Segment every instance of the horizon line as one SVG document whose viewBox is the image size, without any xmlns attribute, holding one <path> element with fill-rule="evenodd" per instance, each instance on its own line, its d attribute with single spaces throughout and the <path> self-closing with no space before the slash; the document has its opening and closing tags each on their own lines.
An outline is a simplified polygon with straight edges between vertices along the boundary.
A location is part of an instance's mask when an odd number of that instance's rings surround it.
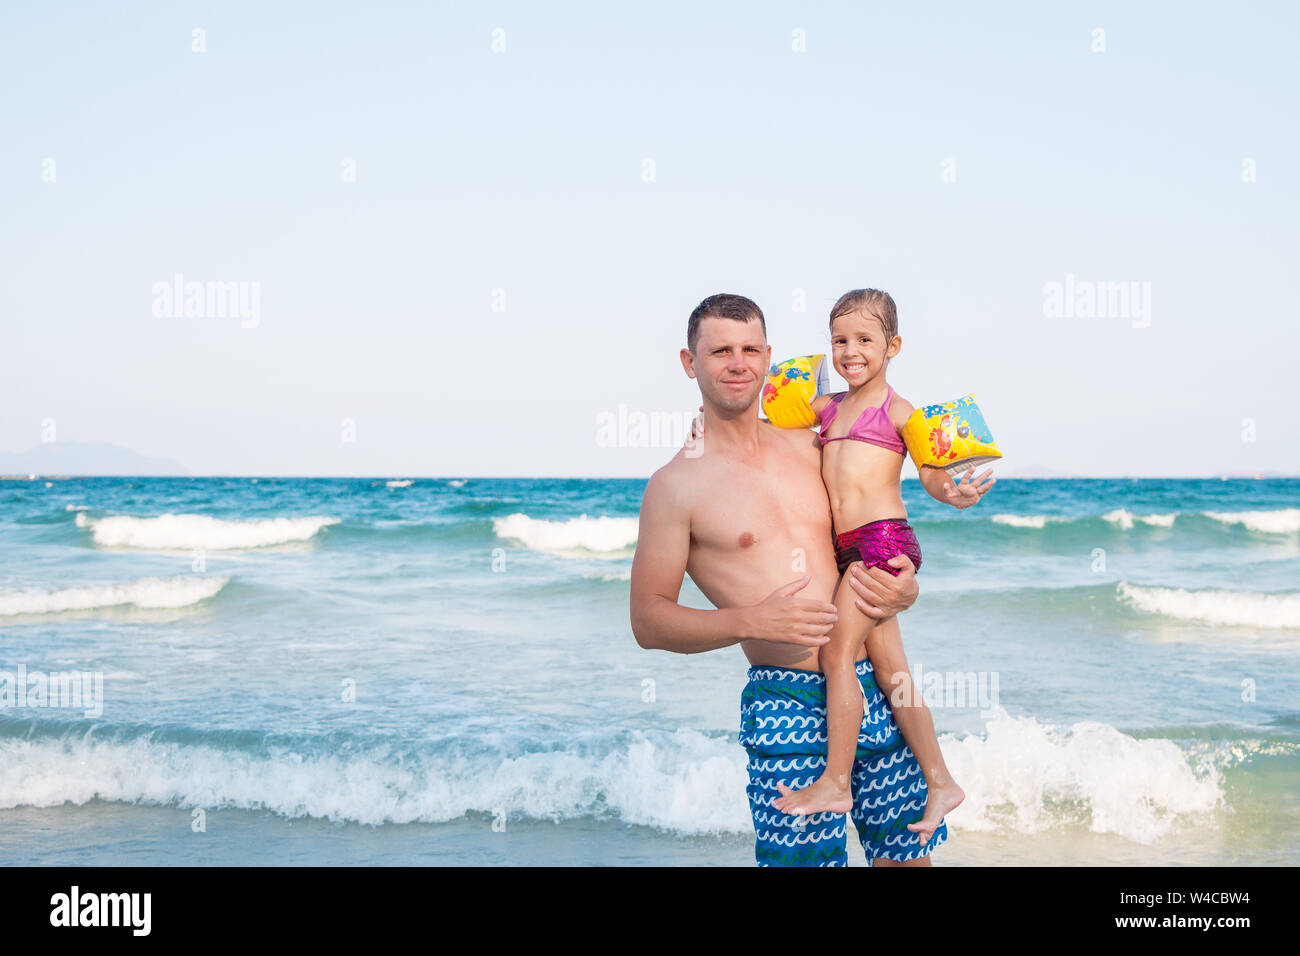
<svg viewBox="0 0 1300 956">
<path fill-rule="evenodd" d="M 161 478 L 178 479 L 251 478 L 346 480 L 372 479 L 377 480 L 431 480 L 454 479 L 504 480 L 648 480 L 652 476 L 600 475 L 485 475 L 463 474 L 425 475 L 411 473 L 365 474 L 258 474 L 246 473 L 170 474 L 121 473 L 103 474 L 27 474 L 0 474 L 0 481 L 66 480 L 93 478 Z M 999 480 L 1245 480 L 1300 479 L 1300 474 L 1269 474 L 1147 475 L 1120 474 L 1112 475 L 1067 475 L 998 475 Z M 918 477 L 904 476 L 902 481 L 918 481 Z"/>
</svg>

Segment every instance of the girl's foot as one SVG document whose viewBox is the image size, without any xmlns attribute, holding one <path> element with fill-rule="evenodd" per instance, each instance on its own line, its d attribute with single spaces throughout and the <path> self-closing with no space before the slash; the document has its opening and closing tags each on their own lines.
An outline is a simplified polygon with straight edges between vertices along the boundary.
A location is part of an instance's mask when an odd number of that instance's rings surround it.
<svg viewBox="0 0 1300 956">
<path fill-rule="evenodd" d="M 796 791 L 790 789 L 782 783 L 777 784 L 782 796 L 772 803 L 775 808 L 791 815 L 802 815 L 822 812 L 843 813 L 848 812 L 852 807 L 851 793 L 847 786 L 837 786 L 830 778 L 822 777 L 805 789 Z"/>
<path fill-rule="evenodd" d="M 958 806 L 965 799 L 964 791 L 954 782 L 950 781 L 947 786 L 939 788 L 929 787 L 926 806 L 922 819 L 918 822 L 907 825 L 907 829 L 917 834 L 922 844 L 928 843 L 934 831 L 942 821 L 945 815 Z"/>
</svg>

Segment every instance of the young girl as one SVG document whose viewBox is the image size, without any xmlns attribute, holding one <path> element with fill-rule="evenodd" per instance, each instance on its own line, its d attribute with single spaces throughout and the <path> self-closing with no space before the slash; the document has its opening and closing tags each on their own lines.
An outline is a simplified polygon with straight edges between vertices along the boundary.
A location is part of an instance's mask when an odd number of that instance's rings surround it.
<svg viewBox="0 0 1300 956">
<path fill-rule="evenodd" d="M 855 560 L 899 574 L 886 562 L 902 552 L 920 569 L 921 553 L 901 497 L 901 472 L 906 450 L 898 432 L 915 409 L 886 383 L 887 363 L 901 351 L 895 302 L 886 292 L 870 289 L 847 292 L 831 309 L 830 322 L 834 367 L 850 386 L 848 392 L 817 398 L 812 407 L 819 417 L 823 478 L 828 491 L 834 525 L 837 566 L 842 575 Z M 922 768 L 928 791 L 923 818 L 908 826 L 924 845 L 945 815 L 961 803 L 965 793 L 952 779 L 942 757 L 930 713 L 910 678 L 896 616 L 876 620 L 840 609 L 839 619 L 820 652 L 820 667 L 825 676 L 828 725 L 827 764 L 821 778 L 800 792 L 783 786 L 774 807 L 787 813 L 846 812 L 851 808 L 850 778 L 863 712 L 863 694 L 853 661 L 864 641 L 876 678 L 891 703 L 895 721 Z M 989 468 L 972 481 L 973 468 L 954 485 L 943 468 L 920 467 L 920 478 L 929 495 L 960 510 L 976 503 L 995 483 Z M 846 586 L 842 577 L 835 595 Z"/>
</svg>

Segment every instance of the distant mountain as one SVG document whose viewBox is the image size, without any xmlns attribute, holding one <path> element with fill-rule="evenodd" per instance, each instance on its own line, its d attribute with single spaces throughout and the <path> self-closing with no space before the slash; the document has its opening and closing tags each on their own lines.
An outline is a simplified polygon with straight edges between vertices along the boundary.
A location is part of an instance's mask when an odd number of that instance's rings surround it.
<svg viewBox="0 0 1300 956">
<path fill-rule="evenodd" d="M 1063 472 L 1040 465 L 1029 465 L 1012 469 L 1004 473 L 1004 477 L 1031 478 L 1068 478 L 1072 476 L 1068 473 Z"/>
<path fill-rule="evenodd" d="M 188 476 L 190 471 L 174 460 L 146 456 L 124 447 L 104 442 L 74 442 L 59 441 L 37 445 L 21 453 L 0 452 L 0 475 L 129 475 Z"/>
</svg>

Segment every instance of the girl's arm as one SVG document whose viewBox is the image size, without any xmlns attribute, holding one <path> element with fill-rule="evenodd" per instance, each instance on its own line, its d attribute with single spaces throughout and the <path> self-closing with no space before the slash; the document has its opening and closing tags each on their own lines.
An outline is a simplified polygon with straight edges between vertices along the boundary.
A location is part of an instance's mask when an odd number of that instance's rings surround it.
<svg viewBox="0 0 1300 956">
<path fill-rule="evenodd" d="M 990 468 L 975 478 L 973 468 L 967 471 L 956 485 L 942 467 L 926 465 L 918 467 L 918 476 L 927 493 L 936 500 L 962 510 L 977 503 L 984 494 L 991 489 L 996 480 L 989 478 L 992 472 Z M 911 416 L 916 408 L 896 393 L 889 409 L 891 421 L 899 431 Z"/>
<path fill-rule="evenodd" d="M 927 492 L 939 502 L 961 509 L 967 508 L 977 503 L 995 485 L 996 479 L 991 477 L 992 469 L 987 469 L 976 477 L 974 467 L 967 470 L 955 484 L 944 469 L 936 466 L 925 465 L 918 469 L 920 479 Z"/>
<path fill-rule="evenodd" d="M 933 498 L 941 503 L 948 504 L 952 503 L 946 489 L 951 489 L 952 482 L 946 471 L 942 468 L 930 465 L 918 466 L 918 476 L 924 488 Z"/>
<path fill-rule="evenodd" d="M 705 428 L 703 417 L 703 406 L 699 406 L 699 413 L 693 418 L 690 431 L 686 439 L 686 444 L 689 445 L 703 437 Z M 809 406 L 819 418 L 821 412 L 832 399 L 830 394 L 816 397 Z"/>
</svg>

